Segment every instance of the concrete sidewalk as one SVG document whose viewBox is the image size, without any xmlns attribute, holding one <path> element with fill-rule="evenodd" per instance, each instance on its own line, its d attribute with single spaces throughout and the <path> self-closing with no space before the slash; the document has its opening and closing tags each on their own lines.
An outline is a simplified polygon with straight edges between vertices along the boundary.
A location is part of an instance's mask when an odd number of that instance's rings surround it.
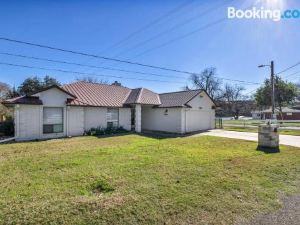
<svg viewBox="0 0 300 225">
<path fill-rule="evenodd" d="M 258 141 L 258 135 L 257 133 L 245 132 L 227 131 L 219 129 L 214 129 L 216 130 L 209 130 L 209 131 L 193 135 L 191 136 L 201 136 L 205 135 L 223 137 L 237 139 L 247 140 L 252 141 Z M 280 144 L 285 145 L 287 145 L 296 147 L 300 147 L 300 136 L 284 135 L 280 135 Z"/>
</svg>

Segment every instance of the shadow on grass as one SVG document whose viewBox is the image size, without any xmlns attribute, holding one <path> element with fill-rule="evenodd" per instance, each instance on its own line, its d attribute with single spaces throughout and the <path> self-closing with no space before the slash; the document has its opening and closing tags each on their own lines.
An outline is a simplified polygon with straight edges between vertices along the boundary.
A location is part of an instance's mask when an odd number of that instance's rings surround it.
<svg viewBox="0 0 300 225">
<path fill-rule="evenodd" d="M 257 146 L 257 150 L 256 148 L 257 151 L 261 151 L 267 154 L 280 153 L 280 149 L 279 147 L 275 148 L 261 146 Z"/>
<path fill-rule="evenodd" d="M 174 133 L 159 131 L 142 131 L 142 133 L 137 133 L 133 131 L 126 132 L 122 133 L 109 134 L 101 135 L 89 135 L 75 136 L 71 136 L 67 137 L 67 136 L 53 138 L 37 139 L 30 140 L 16 141 L 12 141 L 4 143 L 0 143 L 3 144 L 24 143 L 33 142 L 43 142 L 51 140 L 57 140 L 62 139 L 60 140 L 66 139 L 70 139 L 78 137 L 95 137 L 100 139 L 101 138 L 103 139 L 113 137 L 117 137 L 135 134 L 143 137 L 147 137 L 157 139 L 166 139 L 183 137 L 187 137 L 205 132 L 207 132 L 207 130 L 202 130 L 204 131 L 189 132 L 191 133 L 182 134 Z"/>
<path fill-rule="evenodd" d="M 173 138 L 188 137 L 197 134 L 204 133 L 202 132 L 207 132 L 207 130 L 192 132 L 184 134 L 175 133 L 159 131 L 146 131 L 146 130 L 141 133 L 135 133 L 141 136 L 152 138 L 159 139 L 166 139 Z"/>
</svg>

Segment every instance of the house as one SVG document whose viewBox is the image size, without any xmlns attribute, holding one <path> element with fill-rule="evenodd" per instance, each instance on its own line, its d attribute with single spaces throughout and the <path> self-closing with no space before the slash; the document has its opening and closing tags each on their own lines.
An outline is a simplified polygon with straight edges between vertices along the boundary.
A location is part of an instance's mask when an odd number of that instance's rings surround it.
<svg viewBox="0 0 300 225">
<path fill-rule="evenodd" d="M 31 95 L 14 98 L 4 101 L 3 105 L 14 108 L 15 134 L 17 140 L 47 139 L 68 136 L 78 136 L 82 135 L 87 131 L 92 128 L 100 127 L 104 128 L 121 126 L 126 129 L 140 132 L 149 130 L 154 131 L 162 131 L 182 134 L 202 130 L 210 129 L 214 127 L 215 113 L 215 104 L 205 91 L 201 90 L 195 90 L 158 94 L 147 89 L 143 88 L 131 89 L 118 85 L 113 85 L 91 83 L 79 81 L 74 83 L 68 84 L 61 87 L 57 86 L 52 86 Z"/>
<path fill-rule="evenodd" d="M 300 120 L 300 109 L 296 107 L 288 108 L 290 107 L 284 107 L 283 106 L 281 114 L 278 108 L 275 109 L 277 120 Z M 252 111 L 252 119 L 260 119 L 264 120 L 267 119 L 271 119 L 272 111 L 271 109 L 265 109 L 267 110 L 257 111 Z"/>
</svg>

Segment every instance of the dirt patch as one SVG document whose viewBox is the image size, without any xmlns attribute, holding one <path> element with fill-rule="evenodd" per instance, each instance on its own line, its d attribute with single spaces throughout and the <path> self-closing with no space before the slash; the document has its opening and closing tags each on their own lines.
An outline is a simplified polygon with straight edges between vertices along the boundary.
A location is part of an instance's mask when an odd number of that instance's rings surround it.
<svg viewBox="0 0 300 225">
<path fill-rule="evenodd" d="M 241 221 L 235 224 L 238 225 L 299 225 L 300 217 L 300 194 L 296 194 L 298 195 L 293 195 L 284 197 L 282 200 L 282 208 L 272 213 L 259 215 L 252 219 L 248 221 Z"/>
</svg>

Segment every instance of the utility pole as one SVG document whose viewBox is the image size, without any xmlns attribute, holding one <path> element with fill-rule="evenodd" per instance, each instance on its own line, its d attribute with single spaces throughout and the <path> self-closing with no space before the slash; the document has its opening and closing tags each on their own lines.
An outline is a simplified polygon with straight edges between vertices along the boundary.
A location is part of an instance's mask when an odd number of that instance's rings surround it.
<svg viewBox="0 0 300 225">
<path fill-rule="evenodd" d="M 274 76 L 275 78 L 274 67 L 274 61 L 272 60 L 270 65 L 261 65 L 257 66 L 260 68 L 265 67 L 270 67 L 271 71 L 270 84 L 271 82 L 271 99 L 272 109 L 271 120 L 264 124 L 260 124 L 259 126 L 258 133 L 258 149 L 260 148 L 264 149 L 265 148 L 271 148 L 273 152 L 278 152 L 279 150 L 279 135 L 278 130 L 279 126 L 276 121 L 275 106 L 275 81 Z"/>
<path fill-rule="evenodd" d="M 272 60 L 270 65 L 261 65 L 257 66 L 260 68 L 265 67 L 270 67 L 271 71 L 271 75 L 270 79 L 271 83 L 271 96 L 272 112 L 271 119 L 274 120 L 276 120 L 275 107 L 275 81 L 274 76 L 275 78 L 274 69 L 274 61 Z"/>
<path fill-rule="evenodd" d="M 272 93 L 271 94 L 272 110 L 272 119 L 276 119 L 275 110 L 275 87 L 274 72 L 274 61 L 271 61 L 271 66 L 270 64 L 271 72 L 271 88 L 272 86 L 271 91 Z"/>
</svg>

